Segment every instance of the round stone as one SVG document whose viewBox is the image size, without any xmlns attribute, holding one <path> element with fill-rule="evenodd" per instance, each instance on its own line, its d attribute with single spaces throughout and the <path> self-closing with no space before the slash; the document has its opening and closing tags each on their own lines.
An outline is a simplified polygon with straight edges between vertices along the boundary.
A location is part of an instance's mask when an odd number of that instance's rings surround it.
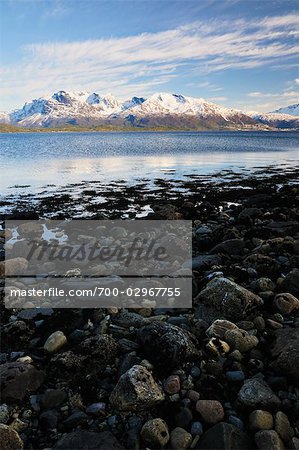
<svg viewBox="0 0 299 450">
<path fill-rule="evenodd" d="M 294 435 L 294 431 L 290 424 L 289 420 L 286 414 L 281 411 L 278 411 L 275 415 L 275 427 L 274 427 L 276 431 L 283 440 L 286 443 L 291 440 Z"/>
<path fill-rule="evenodd" d="M 194 436 L 198 435 L 202 435 L 203 433 L 203 427 L 201 423 L 202 422 L 196 421 L 191 424 L 191 434 Z"/>
<path fill-rule="evenodd" d="M 220 402 L 216 400 L 198 400 L 196 404 L 196 409 L 200 414 L 204 421 L 209 424 L 215 424 L 220 421 L 223 420 L 224 416 L 224 411 L 222 406 Z"/>
<path fill-rule="evenodd" d="M 272 414 L 267 411 L 261 410 L 255 410 L 250 414 L 249 419 L 249 425 L 250 429 L 254 431 L 272 429 L 273 427 L 273 419 Z"/>
<path fill-rule="evenodd" d="M 144 441 L 149 445 L 156 447 L 164 446 L 168 443 L 169 439 L 169 432 L 168 427 L 165 421 L 159 418 L 155 418 L 146 422 L 143 426 L 141 430 L 141 436 Z"/>
<path fill-rule="evenodd" d="M 180 386 L 180 379 L 178 375 L 171 375 L 165 380 L 164 385 L 164 390 L 167 394 L 171 395 L 175 394 L 179 392 L 181 387 Z"/>
<path fill-rule="evenodd" d="M 49 336 L 44 345 L 44 350 L 49 353 L 54 353 L 61 349 L 67 342 L 67 338 L 66 337 L 62 331 L 56 331 Z"/>
<path fill-rule="evenodd" d="M 173 450 L 183 450 L 187 449 L 190 445 L 192 441 L 192 435 L 182 428 L 178 427 L 171 431 L 170 437 L 171 445 Z"/>
<path fill-rule="evenodd" d="M 274 303 L 277 309 L 283 314 L 288 315 L 299 308 L 299 300 L 293 295 L 289 293 L 279 293 L 281 294 L 277 294 L 274 300 Z"/>
</svg>

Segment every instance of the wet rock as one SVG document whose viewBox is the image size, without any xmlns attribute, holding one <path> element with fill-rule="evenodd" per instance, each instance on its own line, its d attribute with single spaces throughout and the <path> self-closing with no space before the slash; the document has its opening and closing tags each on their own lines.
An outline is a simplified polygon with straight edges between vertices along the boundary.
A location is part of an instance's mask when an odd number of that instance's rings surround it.
<svg viewBox="0 0 299 450">
<path fill-rule="evenodd" d="M 253 281 L 250 285 L 250 288 L 255 292 L 261 292 L 270 291 L 274 291 L 275 287 L 275 285 L 273 281 L 270 278 L 262 277 L 258 279 Z"/>
<path fill-rule="evenodd" d="M 218 422 L 222 421 L 224 417 L 224 411 L 222 406 L 220 402 L 216 400 L 198 400 L 196 404 L 196 408 L 197 412 L 199 412 L 202 418 L 206 423 L 214 425 Z"/>
<path fill-rule="evenodd" d="M 105 413 L 106 407 L 106 403 L 102 402 L 98 402 L 87 406 L 86 409 L 86 413 L 89 414 L 96 416 L 101 416 Z"/>
<path fill-rule="evenodd" d="M 234 324 L 234 323 L 227 320 L 217 319 L 212 324 L 207 330 L 206 333 L 209 337 L 217 337 L 221 339 L 223 339 L 225 335 L 225 333 L 229 330 L 238 329 L 237 325 Z"/>
<path fill-rule="evenodd" d="M 299 301 L 296 297 L 289 293 L 281 293 L 276 295 L 274 300 L 274 304 L 279 311 L 283 314 L 288 315 L 295 311 L 299 308 Z"/>
<path fill-rule="evenodd" d="M 273 427 L 273 423 L 274 423 L 272 414 L 267 411 L 261 410 L 255 410 L 250 413 L 249 420 L 249 427 L 252 431 L 267 430 L 272 429 Z"/>
<path fill-rule="evenodd" d="M 121 411 L 141 411 L 149 409 L 164 400 L 164 395 L 160 388 L 153 378 L 152 374 L 144 367 L 139 365 L 135 365 L 124 374 L 120 378 L 110 397 L 111 404 L 117 409 Z"/>
<path fill-rule="evenodd" d="M 85 366 L 84 364 L 86 359 L 84 356 L 75 354 L 71 351 L 66 351 L 68 352 L 59 353 L 51 358 L 51 362 L 49 368 L 49 372 L 51 377 L 55 379 L 71 380 L 75 381 L 77 377 L 85 373 Z"/>
<path fill-rule="evenodd" d="M 45 430 L 48 429 L 54 429 L 57 427 L 58 421 L 58 415 L 56 411 L 51 410 L 47 410 L 47 411 L 42 412 L 39 418 L 40 426 L 41 428 Z"/>
<path fill-rule="evenodd" d="M 202 270 L 206 270 L 210 267 L 211 267 L 215 265 L 219 265 L 221 262 L 221 258 L 217 255 L 199 255 L 193 258 L 192 259 L 192 270 L 196 270 L 200 271 Z"/>
<path fill-rule="evenodd" d="M 284 442 L 287 443 L 291 440 L 294 435 L 294 431 L 290 424 L 289 420 L 286 414 L 281 411 L 278 411 L 275 415 L 274 419 L 275 423 L 275 427 L 274 425 L 275 430 L 279 435 Z"/>
<path fill-rule="evenodd" d="M 24 274 L 24 273 L 28 267 L 28 262 L 25 258 L 21 257 L 16 257 L 18 258 L 6 259 L 4 263 L 4 261 L 0 262 L 0 277 L 4 278 L 6 276 L 15 276 Z"/>
<path fill-rule="evenodd" d="M 239 350 L 241 353 L 246 352 L 257 346 L 259 342 L 257 337 L 253 335 L 250 334 L 244 330 L 238 329 L 234 330 L 230 330 L 225 333 L 225 340 L 230 346 L 233 350 Z"/>
<path fill-rule="evenodd" d="M 262 305 L 263 303 L 262 299 L 246 289 L 226 278 L 217 278 L 210 281 L 205 289 L 201 291 L 195 299 L 195 305 L 203 304 L 205 306 L 207 314 L 213 317 L 221 315 L 227 319 L 238 320 L 249 317 L 254 312 L 257 307 Z"/>
<path fill-rule="evenodd" d="M 65 435 L 54 445 L 53 450 L 93 450 L 97 449 L 106 450 L 124 450 L 124 448 L 110 431 L 106 431 L 99 433 L 82 430 L 76 430 L 76 431 L 69 433 Z"/>
<path fill-rule="evenodd" d="M 10 427 L 6 425 L 2 424 L 0 424 L 0 432 L 1 450 L 20 450 L 24 449 L 23 442 L 16 431 Z"/>
<path fill-rule="evenodd" d="M 197 348 L 198 344 L 194 336 L 190 333 L 174 325 L 162 322 L 154 322 L 141 328 L 138 332 L 138 337 L 143 346 L 145 353 L 150 361 L 155 365 L 155 368 L 164 373 L 166 373 L 175 368 L 179 367 L 185 363 L 199 356 L 199 352 Z"/>
<path fill-rule="evenodd" d="M 280 400 L 271 389 L 264 381 L 258 379 L 252 378 L 245 381 L 238 394 L 238 404 L 245 409 L 250 410 L 260 409 L 264 409 L 268 411 L 277 410 L 280 406 Z"/>
<path fill-rule="evenodd" d="M 27 393 L 37 390 L 45 379 L 45 373 L 37 369 L 32 365 L 18 362 L 14 362 L 0 365 L 1 393 L 2 402 L 15 402 L 22 401 Z"/>
<path fill-rule="evenodd" d="M 66 392 L 60 389 L 48 389 L 41 397 L 40 404 L 41 402 L 41 407 L 45 409 L 50 409 L 55 408 L 59 406 L 65 401 L 67 396 Z"/>
<path fill-rule="evenodd" d="M 70 431 L 75 428 L 79 426 L 79 425 L 82 426 L 87 423 L 88 419 L 88 415 L 85 412 L 81 411 L 77 411 L 72 414 L 65 420 L 63 422 L 63 428 Z"/>
<path fill-rule="evenodd" d="M 44 350 L 49 353 L 54 353 L 61 349 L 67 342 L 67 339 L 63 332 L 59 331 L 55 331 L 57 332 L 52 333 L 47 339 L 44 345 Z"/>
<path fill-rule="evenodd" d="M 283 292 L 287 292 L 297 297 L 298 299 L 299 295 L 299 269 L 294 269 L 288 273 L 284 279 L 279 289 L 283 291 Z"/>
<path fill-rule="evenodd" d="M 1 333 L 1 348 L 9 351 L 9 350 L 13 349 L 14 351 L 23 350 L 25 349 L 34 333 L 35 329 L 34 324 L 26 322 L 22 320 L 16 320 L 16 321 L 9 323 L 2 328 Z"/>
<path fill-rule="evenodd" d="M 0 405 L 0 423 L 5 424 L 8 422 L 9 418 L 9 411 L 8 406 L 4 403 Z"/>
<path fill-rule="evenodd" d="M 168 427 L 165 421 L 159 418 L 155 418 L 146 422 L 143 426 L 141 430 L 141 437 L 146 443 L 154 448 L 159 448 L 157 447 L 165 446 L 168 442 L 170 437 Z"/>
<path fill-rule="evenodd" d="M 180 379 L 178 375 L 170 375 L 164 382 L 164 386 L 163 384 L 164 390 L 167 394 L 171 395 L 175 394 L 179 392 L 181 388 L 180 383 Z"/>
<path fill-rule="evenodd" d="M 246 257 L 243 262 L 244 266 L 245 267 L 252 268 L 256 270 L 258 274 L 264 276 L 269 277 L 277 275 L 279 270 L 279 266 L 276 260 L 268 256 L 259 253 L 255 253 Z"/>
<path fill-rule="evenodd" d="M 203 435 L 200 440 L 196 448 L 202 450 L 214 450 L 218 449 L 225 450 L 249 450 L 253 448 L 253 445 L 249 436 L 238 428 L 231 424 L 220 422 L 207 430 Z"/>
<path fill-rule="evenodd" d="M 117 344 L 115 340 L 110 335 L 105 334 L 87 338 L 78 345 L 78 351 L 83 357 L 84 362 L 83 367 L 84 372 L 88 375 L 97 376 L 103 372 L 106 368 L 106 366 L 115 362 L 117 351 Z"/>
<path fill-rule="evenodd" d="M 272 349 L 271 348 L 271 353 L 274 359 L 274 361 L 270 364 L 273 368 L 282 374 L 291 378 L 297 385 L 299 382 L 299 328 L 286 328 L 284 329 L 278 330 L 275 332 L 276 340 Z"/>
<path fill-rule="evenodd" d="M 190 445 L 192 441 L 192 435 L 182 428 L 178 427 L 177 427 L 171 431 L 170 438 L 171 445 L 172 449 L 177 450 L 183 450 L 187 449 Z"/>
<path fill-rule="evenodd" d="M 243 252 L 245 245 L 244 241 L 241 239 L 231 239 L 222 242 L 211 249 L 210 254 L 225 253 L 229 255 L 239 255 L 243 254 Z"/>
<path fill-rule="evenodd" d="M 238 219 L 241 221 L 247 223 L 249 219 L 250 220 L 258 218 L 262 216 L 262 212 L 261 209 L 253 207 L 249 207 L 242 210 L 239 214 Z"/>
<path fill-rule="evenodd" d="M 255 435 L 255 442 L 259 450 L 284 450 L 285 448 L 283 443 L 279 436 L 275 430 L 264 430 L 257 432 Z"/>
</svg>

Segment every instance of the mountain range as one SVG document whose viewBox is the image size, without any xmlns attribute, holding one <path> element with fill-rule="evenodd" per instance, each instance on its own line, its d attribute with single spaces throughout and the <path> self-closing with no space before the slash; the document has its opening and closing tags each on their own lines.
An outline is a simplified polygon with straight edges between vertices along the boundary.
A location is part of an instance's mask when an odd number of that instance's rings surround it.
<svg viewBox="0 0 299 450">
<path fill-rule="evenodd" d="M 96 93 L 58 91 L 51 96 L 39 98 L 25 104 L 22 108 L 9 113 L 0 113 L 0 122 L 23 127 L 34 128 L 39 127 L 50 128 L 68 125 L 89 127 L 106 125 L 120 127 L 140 127 L 144 128 L 159 127 L 169 127 L 179 129 L 192 129 L 196 130 L 209 129 L 299 129 L 299 104 L 292 105 L 269 113 L 249 112 L 244 112 L 234 109 L 226 108 L 208 101 L 202 98 L 193 98 L 177 94 L 163 93 L 155 93 L 148 98 L 140 97 L 135 97 L 123 103 L 111 94 L 103 95 Z"/>
</svg>

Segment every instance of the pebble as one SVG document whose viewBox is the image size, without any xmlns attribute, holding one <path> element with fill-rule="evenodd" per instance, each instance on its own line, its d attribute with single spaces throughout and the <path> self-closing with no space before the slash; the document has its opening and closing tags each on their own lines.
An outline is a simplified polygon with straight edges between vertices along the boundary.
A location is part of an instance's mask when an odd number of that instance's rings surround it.
<svg viewBox="0 0 299 450">
<path fill-rule="evenodd" d="M 222 405 L 219 401 L 215 400 L 198 400 L 196 404 L 196 410 L 198 411 L 205 422 L 212 425 L 217 423 L 224 419 L 224 411 Z"/>
<path fill-rule="evenodd" d="M 200 396 L 200 395 L 197 391 L 193 390 L 189 390 L 187 393 L 187 399 L 188 397 L 191 401 L 196 402 L 199 400 Z"/>
<path fill-rule="evenodd" d="M 0 405 L 0 423 L 5 424 L 8 422 L 9 418 L 9 410 L 7 404 L 4 403 Z"/>
<path fill-rule="evenodd" d="M 281 293 L 276 295 L 274 300 L 274 304 L 279 311 L 283 314 L 285 315 L 289 315 L 290 314 L 298 309 L 299 309 L 299 300 L 293 295 L 289 293 Z"/>
<path fill-rule="evenodd" d="M 284 450 L 285 448 L 283 443 L 278 434 L 275 430 L 264 430 L 257 432 L 255 435 L 255 442 L 259 450 Z"/>
<path fill-rule="evenodd" d="M 273 423 L 274 423 L 272 414 L 267 411 L 261 410 L 254 410 L 256 411 L 252 411 L 249 417 L 249 428 L 254 431 L 264 430 L 268 430 L 273 428 Z"/>
<path fill-rule="evenodd" d="M 216 319 L 212 324 L 207 330 L 206 333 L 209 337 L 217 337 L 221 339 L 223 339 L 225 335 L 225 334 L 228 330 L 237 329 L 238 329 L 237 325 L 234 324 L 234 323 L 227 320 L 221 319 Z"/>
<path fill-rule="evenodd" d="M 164 385 L 164 390 L 167 394 L 171 395 L 175 394 L 179 392 L 181 388 L 180 383 L 180 379 L 178 375 L 171 375 L 165 380 Z"/>
<path fill-rule="evenodd" d="M 188 448 L 191 445 L 192 441 L 192 435 L 182 428 L 178 427 L 177 427 L 171 431 L 170 438 L 171 445 L 173 450 L 184 450 Z"/>
<path fill-rule="evenodd" d="M 244 422 L 240 419 L 237 417 L 233 415 L 229 415 L 228 420 L 228 424 L 229 422 L 232 426 L 233 425 L 241 430 L 244 430 Z"/>
<path fill-rule="evenodd" d="M 49 353 L 54 353 L 61 349 L 67 342 L 67 338 L 66 337 L 62 331 L 57 331 L 53 333 L 47 338 L 47 339 L 44 345 L 44 350 Z"/>
<path fill-rule="evenodd" d="M 199 367 L 195 366 L 193 366 L 190 371 L 190 375 L 194 378 L 196 379 L 200 377 L 201 373 L 201 369 Z"/>
<path fill-rule="evenodd" d="M 243 371 L 227 371 L 226 373 L 226 377 L 229 382 L 240 382 L 244 380 L 245 379 L 245 375 Z"/>
<path fill-rule="evenodd" d="M 168 442 L 170 437 L 168 427 L 165 421 L 159 418 L 155 418 L 146 422 L 143 426 L 141 430 L 141 437 L 147 444 L 156 448 L 161 446 L 165 446 Z"/>
<path fill-rule="evenodd" d="M 106 403 L 102 402 L 98 402 L 88 405 L 86 408 L 86 412 L 87 414 L 91 414 L 96 416 L 100 416 L 104 414 L 106 409 Z"/>
<path fill-rule="evenodd" d="M 202 422 L 196 421 L 191 423 L 191 432 L 192 436 L 201 435 L 203 434 L 203 427 L 201 423 Z"/>
<path fill-rule="evenodd" d="M 275 415 L 274 419 L 275 425 L 274 427 L 276 431 L 283 440 L 286 443 L 291 440 L 294 435 L 294 431 L 290 424 L 289 420 L 287 416 L 284 412 L 280 411 L 278 411 Z"/>
</svg>

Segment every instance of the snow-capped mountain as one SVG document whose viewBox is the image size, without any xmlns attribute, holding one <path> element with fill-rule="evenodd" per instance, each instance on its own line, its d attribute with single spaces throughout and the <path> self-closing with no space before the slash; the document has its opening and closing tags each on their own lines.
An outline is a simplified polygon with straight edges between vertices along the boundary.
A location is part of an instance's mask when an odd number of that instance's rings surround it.
<svg viewBox="0 0 299 450">
<path fill-rule="evenodd" d="M 273 127 L 281 129 L 299 129 L 299 118 L 293 115 L 280 113 L 276 112 L 267 113 L 253 112 L 247 112 L 248 115 L 257 121 L 263 124 Z"/>
<path fill-rule="evenodd" d="M 193 129 L 236 129 L 265 128 L 271 121 L 263 117 L 258 113 L 249 114 L 233 109 L 226 108 L 208 101 L 202 98 L 194 98 L 176 94 L 164 93 L 156 93 L 148 98 L 138 97 L 122 102 L 111 94 L 101 95 L 94 92 L 73 92 L 59 91 L 50 96 L 38 98 L 27 103 L 20 109 L 16 110 L 9 114 L 0 114 L 0 122 L 8 123 L 25 127 L 55 127 L 69 124 L 73 125 L 94 126 L 103 125 L 120 126 L 157 127 L 161 126 L 165 127 Z M 286 122 L 290 121 L 289 117 L 295 117 L 286 115 Z M 277 116 L 281 114 L 273 113 Z"/>
<path fill-rule="evenodd" d="M 279 110 L 274 111 L 274 113 L 279 113 L 291 115 L 295 116 L 299 116 L 299 103 L 295 104 L 293 104 L 283 108 L 277 109 Z"/>
</svg>

